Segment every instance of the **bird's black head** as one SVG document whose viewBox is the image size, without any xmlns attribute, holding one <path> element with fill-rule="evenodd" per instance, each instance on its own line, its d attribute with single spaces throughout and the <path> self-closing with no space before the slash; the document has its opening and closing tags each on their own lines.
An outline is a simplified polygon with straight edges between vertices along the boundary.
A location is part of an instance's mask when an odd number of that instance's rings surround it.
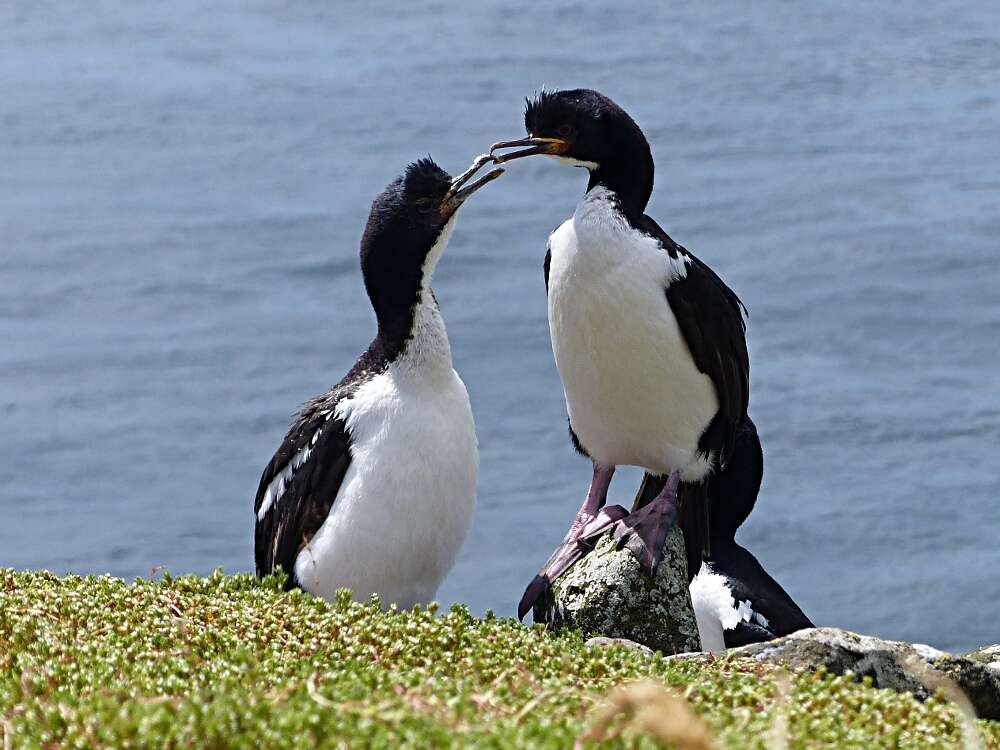
<svg viewBox="0 0 1000 750">
<path fill-rule="evenodd" d="M 414 162 L 374 200 L 361 243 L 361 265 L 367 291 L 381 328 L 405 325 L 423 289 L 428 288 L 434 268 L 449 239 L 457 210 L 467 198 L 488 182 L 502 174 L 502 169 L 495 169 L 472 183 L 468 180 L 488 160 L 480 159 L 466 172 L 454 179 L 428 157 Z"/>
<path fill-rule="evenodd" d="M 530 155 L 541 154 L 552 156 L 572 165 L 587 168 L 591 174 L 590 187 L 601 183 L 616 192 L 628 210 L 643 212 L 651 194 L 653 183 L 653 161 L 648 143 L 640 128 L 626 112 L 606 96 L 588 88 L 549 92 L 545 90 L 527 103 L 524 118 L 528 138 L 497 143 L 491 150 L 524 146 L 529 148 L 495 157 L 498 163 Z"/>
</svg>

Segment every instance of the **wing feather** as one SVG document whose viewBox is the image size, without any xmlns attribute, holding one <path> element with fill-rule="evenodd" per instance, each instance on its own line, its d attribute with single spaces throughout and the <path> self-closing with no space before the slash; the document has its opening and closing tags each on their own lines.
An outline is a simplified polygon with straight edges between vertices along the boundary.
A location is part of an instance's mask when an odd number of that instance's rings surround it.
<svg viewBox="0 0 1000 750">
<path fill-rule="evenodd" d="M 683 256 L 689 259 L 686 275 L 673 281 L 666 290 L 666 296 L 698 369 L 709 377 L 714 384 L 719 405 L 719 414 L 703 435 L 700 448 L 717 451 L 720 466 L 725 464 L 736 437 L 747 416 L 749 396 L 749 359 L 746 340 L 746 310 L 739 298 L 711 269 L 690 252 L 672 240 L 652 218 L 643 215 L 639 228 L 659 241 L 665 251 L 674 257 Z"/>
<path fill-rule="evenodd" d="M 305 406 L 262 474 L 254 505 L 256 518 L 255 535 L 255 557 L 257 576 L 266 576 L 282 568 L 288 576 L 286 588 L 295 587 L 294 564 L 299 554 L 326 520 L 351 461 L 350 437 L 344 422 L 335 415 L 335 399 L 321 396 Z"/>
</svg>

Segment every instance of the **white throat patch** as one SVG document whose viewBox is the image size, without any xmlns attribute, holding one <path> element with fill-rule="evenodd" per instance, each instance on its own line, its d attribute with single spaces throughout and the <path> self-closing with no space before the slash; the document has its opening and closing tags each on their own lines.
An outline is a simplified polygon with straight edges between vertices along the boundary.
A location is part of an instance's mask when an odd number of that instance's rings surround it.
<svg viewBox="0 0 1000 750">
<path fill-rule="evenodd" d="M 431 285 L 432 278 L 438 262 L 449 242 L 454 229 L 459 208 L 451 216 L 442 229 L 435 243 L 426 256 L 422 270 L 422 290 L 429 290 Z"/>
<path fill-rule="evenodd" d="M 576 167 L 585 168 L 589 170 L 597 169 L 600 165 L 596 162 L 577 159 L 560 155 L 552 154 L 547 155 L 561 163 L 564 164 Z"/>
<path fill-rule="evenodd" d="M 412 335 L 392 367 L 401 374 L 415 373 L 423 369 L 443 371 L 447 376 L 453 370 L 450 346 L 444 322 L 431 290 L 431 284 L 435 268 L 449 241 L 455 226 L 457 211 L 449 219 L 426 257 L 422 271 L 421 286 L 414 312 Z"/>
</svg>

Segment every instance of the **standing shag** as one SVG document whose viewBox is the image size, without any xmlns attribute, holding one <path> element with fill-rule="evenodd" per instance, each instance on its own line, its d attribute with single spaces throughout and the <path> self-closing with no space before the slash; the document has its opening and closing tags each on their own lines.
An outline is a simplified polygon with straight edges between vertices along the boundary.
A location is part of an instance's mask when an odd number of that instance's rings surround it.
<svg viewBox="0 0 1000 750">
<path fill-rule="evenodd" d="M 752 511 L 757 500 L 763 473 L 763 455 L 755 424 L 748 418 L 737 435 L 726 466 L 709 479 L 707 488 L 710 537 L 710 554 L 689 587 L 703 650 L 714 651 L 774 639 L 814 625 L 781 586 L 763 568 L 754 556 L 735 541 L 735 533 Z"/>
<path fill-rule="evenodd" d="M 593 461 L 593 477 L 588 494 L 564 540 L 526 590 L 518 609 L 521 618 L 555 579 L 610 526 L 615 540 L 632 551 L 647 572 L 655 572 L 668 530 L 679 521 L 685 533 L 690 577 L 697 573 L 706 539 L 705 480 L 727 461 L 736 434 L 748 414 L 749 369 L 743 304 L 709 267 L 671 238 L 644 212 L 653 188 L 654 164 L 647 140 L 632 118 L 609 98 L 589 89 L 544 92 L 526 106 L 525 127 L 530 137 L 495 144 L 493 150 L 525 146 L 529 148 L 494 157 L 497 163 L 540 153 L 589 171 L 589 185 L 574 214 L 551 234 L 544 264 L 551 343 L 564 388 L 573 445 Z M 608 487 L 618 464 L 641 466 L 647 473 L 631 514 L 618 506 L 605 507 Z"/>
<path fill-rule="evenodd" d="M 375 199 L 361 243 L 361 263 L 366 289 L 377 319 L 378 334 L 344 379 L 328 392 L 307 402 L 263 473 L 254 503 L 256 572 L 262 577 L 282 568 L 288 583 L 330 600 L 339 588 L 349 588 L 361 600 L 377 592 L 385 604 L 395 603 L 403 607 L 430 600 L 452 566 L 469 527 L 474 506 L 478 466 L 477 440 L 467 390 L 453 367 L 448 337 L 431 285 L 433 271 L 450 238 L 460 205 L 474 192 L 503 172 L 497 168 L 470 184 L 469 179 L 489 158 L 479 158 L 465 174 L 453 180 L 429 158 L 413 163 Z"/>
</svg>

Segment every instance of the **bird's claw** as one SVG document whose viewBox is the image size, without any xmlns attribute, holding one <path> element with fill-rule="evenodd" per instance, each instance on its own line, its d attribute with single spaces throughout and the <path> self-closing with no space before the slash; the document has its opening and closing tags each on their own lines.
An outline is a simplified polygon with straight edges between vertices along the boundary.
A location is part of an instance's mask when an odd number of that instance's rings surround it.
<svg viewBox="0 0 1000 750">
<path fill-rule="evenodd" d="M 615 523 L 628 516 L 628 512 L 621 505 L 605 506 L 593 517 L 577 518 L 567 535 L 526 589 L 518 605 L 518 618 L 523 619 L 539 600 L 550 591 L 553 583 L 574 564 L 593 550 L 597 540 Z"/>
</svg>

